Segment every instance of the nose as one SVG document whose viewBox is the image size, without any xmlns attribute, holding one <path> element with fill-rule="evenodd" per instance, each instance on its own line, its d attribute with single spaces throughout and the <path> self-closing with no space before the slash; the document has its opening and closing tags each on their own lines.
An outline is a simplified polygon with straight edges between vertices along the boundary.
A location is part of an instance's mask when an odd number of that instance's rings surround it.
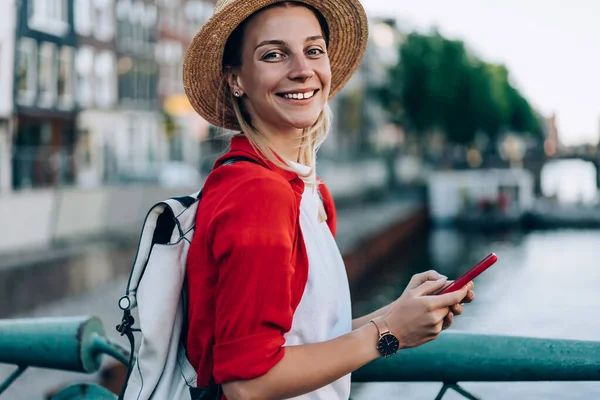
<svg viewBox="0 0 600 400">
<path fill-rule="evenodd" d="M 314 71 L 309 60 L 308 60 L 303 53 L 302 55 L 294 57 L 291 61 L 289 75 L 288 75 L 291 80 L 304 82 L 313 77 L 314 75 Z"/>
</svg>

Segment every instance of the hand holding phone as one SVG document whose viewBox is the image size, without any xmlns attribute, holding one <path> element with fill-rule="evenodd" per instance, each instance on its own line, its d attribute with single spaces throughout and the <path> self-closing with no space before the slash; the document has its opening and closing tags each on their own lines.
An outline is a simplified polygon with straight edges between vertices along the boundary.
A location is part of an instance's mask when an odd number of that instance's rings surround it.
<svg viewBox="0 0 600 400">
<path fill-rule="evenodd" d="M 450 293 L 461 289 L 465 285 L 474 279 L 490 267 L 497 261 L 497 257 L 495 253 L 491 253 L 483 259 L 473 267 L 466 272 L 454 281 L 451 284 L 435 293 L 436 295 Z"/>
</svg>

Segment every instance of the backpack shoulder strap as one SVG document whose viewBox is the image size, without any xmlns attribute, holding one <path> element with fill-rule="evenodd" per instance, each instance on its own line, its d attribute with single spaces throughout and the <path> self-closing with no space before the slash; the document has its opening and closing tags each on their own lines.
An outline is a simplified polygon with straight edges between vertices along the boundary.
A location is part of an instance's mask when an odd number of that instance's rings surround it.
<svg viewBox="0 0 600 400">
<path fill-rule="evenodd" d="M 249 157 L 241 156 L 235 156 L 230 158 L 229 158 L 222 162 L 219 166 L 227 165 L 231 165 L 237 162 L 244 161 L 253 163 L 258 165 L 262 164 L 255 159 Z"/>
<path fill-rule="evenodd" d="M 193 221 L 183 225 L 180 217 L 191 208 L 195 215 L 197 203 L 201 198 L 202 190 L 191 195 L 171 198 L 160 202 L 152 206 L 145 218 L 134 263 L 128 281 L 126 293 L 119 301 L 119 307 L 123 310 L 131 310 L 137 306 L 135 295 L 150 255 L 153 245 L 157 243 L 165 244 L 178 237 L 182 238 L 193 225 Z M 218 166 L 229 165 L 242 161 L 250 162 L 260 165 L 258 161 L 249 157 L 238 156 L 227 159 Z M 190 215 L 188 219 L 195 217 Z"/>
</svg>

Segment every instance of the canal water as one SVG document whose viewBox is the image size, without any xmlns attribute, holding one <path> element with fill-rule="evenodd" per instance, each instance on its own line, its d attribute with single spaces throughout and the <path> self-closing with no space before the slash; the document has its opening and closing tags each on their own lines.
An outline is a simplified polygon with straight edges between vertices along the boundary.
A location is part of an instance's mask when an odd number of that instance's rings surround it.
<svg viewBox="0 0 600 400">
<path fill-rule="evenodd" d="M 355 293 L 354 308 L 356 315 L 361 315 L 392 301 L 400 295 L 412 274 L 431 268 L 450 277 L 455 277 L 490 252 L 496 252 L 500 260 L 476 280 L 476 302 L 465 306 L 464 314 L 456 318 L 451 329 L 470 332 L 600 341 L 600 270 L 598 262 L 600 258 L 600 231 L 560 231 L 482 235 L 468 235 L 449 230 L 432 231 L 414 252 L 384 265 L 378 276 Z M 467 383 L 463 385 L 480 398 L 492 400 L 509 399 L 600 399 L 600 383 L 561 382 L 557 383 Z M 434 399 L 440 384 L 355 384 L 353 400 L 380 399 Z M 460 395 L 448 393 L 443 399 L 460 399 Z"/>
<path fill-rule="evenodd" d="M 490 252 L 495 252 L 500 259 L 494 266 L 476 279 L 476 301 L 466 306 L 464 314 L 456 318 L 451 330 L 481 333 L 600 341 L 600 230 L 566 230 L 480 234 L 466 234 L 451 230 L 433 230 L 410 251 L 397 254 L 384 264 L 376 277 L 354 290 L 354 311 L 356 315 L 362 315 L 397 299 L 413 274 L 432 268 L 452 278 L 457 276 Z M 567 399 L 600 399 L 600 382 L 548 382 L 512 383 L 466 383 L 462 385 L 479 398 L 489 400 L 540 399 L 558 400 Z M 554 195 L 560 203 L 595 203 L 597 199 L 594 167 L 582 162 L 560 162 L 546 166 L 542 176 L 542 187 L 550 195 Z M 418 383 L 374 383 L 370 384 L 353 384 L 353 400 L 382 399 L 433 400 L 442 384 Z M 462 399 L 460 395 L 448 391 L 444 400 Z"/>
</svg>

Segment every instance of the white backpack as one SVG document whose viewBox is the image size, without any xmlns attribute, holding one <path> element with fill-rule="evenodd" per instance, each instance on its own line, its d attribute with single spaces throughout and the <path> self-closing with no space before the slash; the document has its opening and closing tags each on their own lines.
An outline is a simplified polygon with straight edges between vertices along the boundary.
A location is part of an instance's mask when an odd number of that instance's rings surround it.
<svg viewBox="0 0 600 400">
<path fill-rule="evenodd" d="M 197 374 L 186 356 L 185 341 L 187 334 L 187 304 L 186 261 L 189 248 L 194 233 L 196 214 L 202 194 L 200 191 L 190 196 L 176 197 L 155 204 L 146 216 L 135 259 L 130 275 L 125 295 L 119 299 L 118 305 L 123 311 L 123 318 L 116 330 L 128 337 L 131 345 L 131 353 L 128 372 L 119 400 L 145 400 L 149 399 L 164 400 L 221 400 L 221 387 L 212 381 L 208 388 L 197 388 Z M 257 162 L 247 157 L 232 157 L 220 165 L 229 165 L 239 161 Z M 141 343 L 136 356 L 133 332 L 141 332 Z M 134 320 L 130 311 L 137 307 L 139 314 L 139 328 L 133 328 Z"/>
</svg>

